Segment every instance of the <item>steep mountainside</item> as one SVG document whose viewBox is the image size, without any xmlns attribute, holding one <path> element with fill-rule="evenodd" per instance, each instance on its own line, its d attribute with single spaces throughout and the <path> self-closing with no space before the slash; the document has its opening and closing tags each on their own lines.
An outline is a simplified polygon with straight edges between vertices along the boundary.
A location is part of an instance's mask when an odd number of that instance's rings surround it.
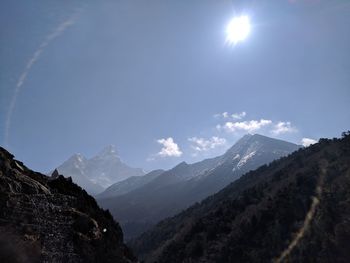
<svg viewBox="0 0 350 263">
<path fill-rule="evenodd" d="M 113 215 L 121 224 L 127 239 L 136 236 L 144 231 L 152 225 L 165 218 L 175 214 L 210 195 L 215 193 L 248 171 L 286 155 L 298 149 L 298 145 L 279 140 L 274 139 L 259 135 L 246 135 L 241 139 L 231 148 L 224 155 L 193 164 L 181 163 L 172 169 L 165 172 L 149 183 L 139 188 L 124 195 L 110 198 L 98 199 L 98 202 L 104 207 L 109 209 Z"/>
<path fill-rule="evenodd" d="M 86 158 L 79 154 L 75 154 L 72 156 L 66 161 L 61 165 L 58 167 L 58 171 L 63 174 L 67 177 L 71 177 L 76 184 L 77 184 L 89 193 L 94 195 L 101 192 L 105 189 L 100 185 L 95 183 L 86 175 L 85 170 L 85 164 L 87 160 Z M 50 176 L 52 172 L 48 175 Z"/>
<path fill-rule="evenodd" d="M 319 143 L 296 152 L 286 157 L 248 173 L 216 194 L 193 206 L 174 217 L 163 221 L 131 243 L 136 253 L 147 262 L 272 262 L 350 262 L 350 134 L 346 133 L 342 139 L 321 139 Z"/>
<path fill-rule="evenodd" d="M 13 159 L 13 156 L 0 146 L 0 262 L 77 262 L 137 262 L 129 250 L 123 243 L 123 234 L 119 225 L 113 219 L 109 212 L 104 211 L 98 207 L 96 201 L 78 186 L 74 184 L 70 178 L 65 178 L 56 171 L 50 177 L 31 171 L 20 162 Z"/>
<path fill-rule="evenodd" d="M 73 181 L 90 193 L 95 195 L 100 193 L 108 187 L 115 183 L 126 179 L 133 176 L 139 176 L 144 174 L 143 170 L 139 168 L 132 168 L 122 162 L 114 146 L 112 145 L 107 147 L 94 157 L 90 159 L 88 159 L 78 153 L 74 155 L 56 169 L 62 174 L 66 176 L 72 177 Z"/>
<path fill-rule="evenodd" d="M 133 176 L 127 179 L 120 182 L 114 184 L 109 187 L 104 191 L 101 194 L 97 195 L 97 198 L 107 198 L 111 197 L 118 196 L 125 194 L 143 186 L 152 181 L 164 172 L 164 170 L 158 169 L 160 170 L 156 170 L 152 171 L 145 175 L 141 176 Z"/>
</svg>

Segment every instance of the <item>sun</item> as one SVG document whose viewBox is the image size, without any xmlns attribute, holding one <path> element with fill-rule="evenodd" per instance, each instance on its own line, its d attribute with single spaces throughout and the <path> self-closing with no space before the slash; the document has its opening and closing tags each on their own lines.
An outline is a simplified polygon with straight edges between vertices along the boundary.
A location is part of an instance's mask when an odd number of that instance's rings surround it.
<svg viewBox="0 0 350 263">
<path fill-rule="evenodd" d="M 236 44 L 239 42 L 244 40 L 249 35 L 251 28 L 250 21 L 248 16 L 243 15 L 243 16 L 234 17 L 229 23 L 226 29 L 226 32 L 227 36 L 226 41 L 231 44 Z"/>
</svg>

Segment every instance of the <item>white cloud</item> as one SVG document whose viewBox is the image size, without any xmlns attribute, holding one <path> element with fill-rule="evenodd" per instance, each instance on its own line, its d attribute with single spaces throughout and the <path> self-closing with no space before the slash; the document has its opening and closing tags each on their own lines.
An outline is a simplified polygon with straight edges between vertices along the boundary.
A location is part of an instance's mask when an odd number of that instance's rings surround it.
<svg viewBox="0 0 350 263">
<path fill-rule="evenodd" d="M 247 115 L 246 111 L 242 111 L 242 112 L 230 114 L 228 112 L 224 112 L 219 114 L 213 115 L 217 118 L 221 118 L 226 119 L 224 123 L 220 123 L 215 126 L 218 131 L 225 131 L 230 133 L 241 134 L 242 132 L 246 132 L 250 133 L 259 132 L 265 134 L 272 134 L 276 136 L 287 133 L 298 132 L 298 129 L 289 121 L 273 121 L 268 119 L 252 120 L 243 120 Z"/>
<path fill-rule="evenodd" d="M 155 159 L 154 155 L 149 156 L 146 160 L 148 162 L 155 161 Z"/>
<path fill-rule="evenodd" d="M 223 118 L 228 118 L 229 117 L 229 113 L 227 112 L 223 112 L 222 114 Z"/>
<path fill-rule="evenodd" d="M 311 145 L 312 144 L 318 143 L 316 142 L 318 141 L 310 138 L 302 138 L 301 143 L 304 147 L 307 147 Z"/>
<path fill-rule="evenodd" d="M 228 119 L 230 118 L 239 120 L 244 118 L 246 116 L 246 112 L 244 111 L 243 111 L 239 113 L 235 113 L 231 114 L 228 112 L 219 113 L 215 114 L 214 115 L 215 118 L 221 118 Z"/>
<path fill-rule="evenodd" d="M 190 141 L 192 143 L 191 147 L 196 151 L 200 152 L 207 151 L 226 144 L 226 140 L 225 138 L 221 138 L 214 136 L 209 139 L 200 138 L 196 137 L 189 138 L 188 141 Z"/>
<path fill-rule="evenodd" d="M 239 120 L 245 117 L 246 116 L 246 112 L 244 111 L 240 113 L 235 113 L 230 116 L 234 119 L 239 119 Z"/>
<path fill-rule="evenodd" d="M 292 123 L 290 122 L 285 122 L 281 121 L 274 125 L 274 127 L 271 132 L 276 135 L 282 134 L 286 133 L 295 132 L 298 130 L 290 124 Z"/>
<path fill-rule="evenodd" d="M 261 119 L 259 120 L 254 120 L 238 122 L 227 122 L 222 126 L 218 126 L 217 124 L 217 129 L 224 129 L 228 132 L 244 131 L 249 132 L 253 132 L 258 130 L 265 126 L 269 125 L 273 122 L 270 120 Z"/>
<path fill-rule="evenodd" d="M 162 157 L 180 157 L 182 154 L 182 152 L 179 147 L 174 141 L 172 137 L 170 137 L 166 139 L 160 139 L 156 141 L 163 146 L 161 150 L 157 155 L 158 155 Z"/>
</svg>

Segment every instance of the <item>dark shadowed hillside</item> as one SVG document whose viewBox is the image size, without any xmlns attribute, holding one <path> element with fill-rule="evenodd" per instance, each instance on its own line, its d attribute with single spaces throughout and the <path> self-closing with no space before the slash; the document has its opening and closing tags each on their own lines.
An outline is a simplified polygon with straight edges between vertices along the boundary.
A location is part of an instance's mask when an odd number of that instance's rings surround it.
<svg viewBox="0 0 350 263">
<path fill-rule="evenodd" d="M 214 158 L 191 164 L 183 162 L 174 167 L 174 168 L 163 173 L 150 182 L 124 195 L 116 196 L 106 198 L 96 197 L 101 206 L 110 210 L 112 214 L 121 224 L 127 239 L 137 236 L 161 220 L 167 217 L 172 216 L 195 203 L 217 192 L 242 175 L 247 172 L 255 169 L 262 165 L 289 154 L 298 149 L 301 146 L 284 141 L 256 134 L 252 135 L 248 134 L 243 137 L 239 140 L 224 154 Z"/>
<path fill-rule="evenodd" d="M 289 156 L 273 162 L 245 175 L 218 193 L 195 205 L 174 217 L 163 221 L 131 243 L 135 252 L 147 262 L 272 262 L 350 262 L 350 136 L 348 132 L 340 139 L 321 139 L 319 143 L 296 152 Z"/>
<path fill-rule="evenodd" d="M 0 147 L 0 262 L 8 263 L 17 262 L 25 263 L 30 262 L 130 262 L 136 262 L 135 258 L 129 250 L 123 243 L 123 234 L 119 225 L 113 219 L 109 213 L 100 209 L 94 199 L 72 182 L 70 178 L 65 178 L 56 172 L 50 177 L 31 171 L 20 162 L 13 159 L 13 156 L 4 149 Z"/>
</svg>

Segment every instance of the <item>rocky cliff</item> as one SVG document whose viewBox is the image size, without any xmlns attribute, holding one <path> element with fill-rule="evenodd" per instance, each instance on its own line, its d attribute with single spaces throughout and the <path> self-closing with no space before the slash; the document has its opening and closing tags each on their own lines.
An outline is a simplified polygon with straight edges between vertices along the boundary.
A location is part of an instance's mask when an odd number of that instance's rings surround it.
<svg viewBox="0 0 350 263">
<path fill-rule="evenodd" d="M 78 186 L 73 183 L 70 178 L 65 178 L 56 172 L 50 177 L 31 171 L 20 162 L 14 159 L 12 155 L 0 146 L 0 262 L 136 262 L 137 260 L 123 242 L 123 234 L 119 225 L 113 219 L 109 212 L 100 209 L 94 199 Z"/>
</svg>

